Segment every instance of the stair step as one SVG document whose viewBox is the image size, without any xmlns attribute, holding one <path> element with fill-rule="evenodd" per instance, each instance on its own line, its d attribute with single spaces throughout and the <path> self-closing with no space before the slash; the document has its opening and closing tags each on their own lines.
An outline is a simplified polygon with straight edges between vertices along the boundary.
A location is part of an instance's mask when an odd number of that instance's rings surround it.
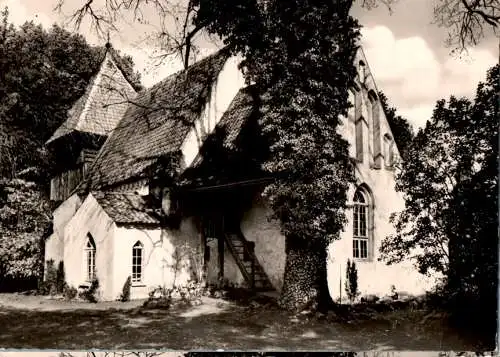
<svg viewBox="0 0 500 357">
<path fill-rule="evenodd" d="M 256 291 L 275 291 L 275 290 L 263 268 L 261 267 L 257 258 L 254 252 L 250 253 L 245 248 L 248 241 L 241 236 L 240 234 L 226 233 L 226 238 L 230 246 L 236 260 L 246 280 L 251 280 L 253 276 L 254 287 Z"/>
</svg>

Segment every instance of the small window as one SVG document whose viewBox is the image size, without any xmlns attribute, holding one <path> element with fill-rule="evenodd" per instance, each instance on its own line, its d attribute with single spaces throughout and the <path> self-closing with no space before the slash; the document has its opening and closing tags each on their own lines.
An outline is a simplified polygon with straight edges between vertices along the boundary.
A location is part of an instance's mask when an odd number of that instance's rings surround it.
<svg viewBox="0 0 500 357">
<path fill-rule="evenodd" d="M 381 150 L 381 139 L 380 116 L 380 110 L 379 103 L 378 99 L 376 95 L 373 91 L 369 91 L 369 102 L 371 122 L 373 134 L 373 151 L 374 165 L 376 168 L 380 168 L 380 162 L 382 153 Z"/>
<path fill-rule="evenodd" d="M 355 193 L 353 199 L 353 258 L 368 259 L 369 257 L 369 229 L 370 207 L 368 196 L 363 190 L 358 188 Z"/>
<path fill-rule="evenodd" d="M 386 134 L 385 136 L 384 134 L 384 147 L 385 145 L 384 154 L 385 166 L 391 168 L 394 164 L 394 142 L 390 135 Z"/>
<path fill-rule="evenodd" d="M 86 282 L 90 282 L 94 280 L 96 276 L 96 246 L 93 237 L 88 232 L 87 236 L 87 240 L 85 248 L 86 266 Z"/>
<path fill-rule="evenodd" d="M 132 281 L 133 283 L 142 282 L 143 276 L 143 247 L 142 243 L 138 241 L 134 245 L 132 251 Z"/>
<path fill-rule="evenodd" d="M 348 99 L 350 106 L 348 110 L 348 118 L 355 121 L 356 117 L 356 94 L 354 90 L 353 89 L 349 89 L 348 94 Z"/>
<path fill-rule="evenodd" d="M 366 66 L 364 62 L 363 61 L 359 61 L 358 72 L 359 81 L 363 84 L 365 82 L 366 76 Z"/>
</svg>

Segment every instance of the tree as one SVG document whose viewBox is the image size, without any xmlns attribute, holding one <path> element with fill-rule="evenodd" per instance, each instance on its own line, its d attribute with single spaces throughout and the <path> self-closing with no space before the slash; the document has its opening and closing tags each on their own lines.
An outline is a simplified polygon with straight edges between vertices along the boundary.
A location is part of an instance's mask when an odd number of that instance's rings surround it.
<svg viewBox="0 0 500 357">
<path fill-rule="evenodd" d="M 274 215 L 280 222 L 287 241 L 287 258 L 281 302 L 283 306 L 289 308 L 319 300 L 328 293 L 324 283 L 326 275 L 326 247 L 331 240 L 336 238 L 345 221 L 346 189 L 353 180 L 352 166 L 347 157 L 347 143 L 337 135 L 338 116 L 347 110 L 347 89 L 354 75 L 352 59 L 358 34 L 356 23 L 348 14 L 354 0 L 321 1 L 239 0 L 191 0 L 179 3 L 170 3 L 160 0 L 105 0 L 105 11 L 98 12 L 90 0 L 75 10 L 73 17 L 77 24 L 88 14 L 99 31 L 111 25 L 121 11 L 130 10 L 141 20 L 141 9 L 152 6 L 158 10 L 161 24 L 174 23 L 172 27 L 164 26 L 155 36 L 168 55 L 174 53 L 181 54 L 186 68 L 190 62 L 196 36 L 204 32 L 216 36 L 234 52 L 242 54 L 245 59 L 241 65 L 248 83 L 254 83 L 260 94 L 266 98 L 262 112 L 261 125 L 270 142 L 271 158 L 264 164 L 264 170 L 276 176 L 276 182 L 267 187 L 265 193 L 270 200 Z M 494 2 L 492 16 L 482 16 L 489 10 L 480 8 L 485 2 L 473 6 L 464 0 L 456 0 L 449 2 L 459 6 L 466 4 L 466 15 L 471 17 L 480 16 L 491 26 L 498 22 Z M 380 1 L 390 6 L 394 1 L 363 0 L 364 6 L 376 6 Z M 453 14 L 442 11 L 443 17 L 461 22 L 463 18 L 456 20 Z M 423 220 L 428 226 L 436 223 Z M 471 21 L 466 21 L 465 26 L 471 26 Z M 472 33 L 478 29 L 473 26 Z M 65 0 L 60 0 L 61 7 Z"/>
<path fill-rule="evenodd" d="M 435 0 L 434 13 L 434 20 L 438 25 L 449 29 L 447 42 L 447 45 L 453 47 L 457 50 L 461 51 L 469 47 L 477 45 L 485 36 L 485 32 L 491 31 L 498 36 L 500 23 L 500 3 L 496 0 Z"/>
<path fill-rule="evenodd" d="M 25 280 L 39 278 L 43 270 L 42 238 L 50 221 L 50 207 L 41 190 L 36 184 L 20 180 L 8 180 L 2 179 L 0 185 L 0 281 Z"/>
<path fill-rule="evenodd" d="M 346 221 L 345 210 L 347 188 L 354 180 L 354 170 L 348 156 L 348 143 L 338 134 L 339 116 L 347 114 L 349 85 L 353 82 L 356 72 L 353 64 L 359 35 L 358 23 L 348 15 L 352 0 L 325 1 L 313 0 L 308 1 L 220 0 L 191 0 L 184 11 L 181 39 L 175 44 L 184 50 L 185 66 L 188 62 L 192 36 L 202 30 L 219 38 L 234 53 L 239 53 L 245 58 L 241 66 L 248 83 L 254 83 L 258 95 L 264 101 L 260 109 L 260 124 L 264 135 L 270 144 L 270 159 L 265 162 L 263 168 L 265 172 L 274 176 L 276 180 L 266 188 L 265 194 L 286 238 L 287 259 L 281 302 L 283 307 L 294 309 L 310 303 L 316 307 L 318 303 L 329 299 L 326 277 L 327 245 L 337 238 Z M 129 7 L 145 5 L 141 0 L 127 3 Z M 79 13 L 89 13 L 90 2 Z M 153 1 L 154 6 L 161 6 L 163 2 Z"/>
<path fill-rule="evenodd" d="M 498 185 L 497 174 L 498 152 L 498 116 L 499 110 L 498 95 L 500 88 L 500 65 L 489 69 L 486 82 L 478 85 L 474 102 L 464 98 L 450 97 L 449 101 L 439 100 L 431 119 L 417 134 L 408 152 L 408 157 L 397 179 L 397 189 L 405 193 L 406 209 L 395 217 L 397 233 L 382 242 L 381 252 L 388 263 L 398 262 L 407 257 L 414 259 L 421 272 L 437 271 L 445 276 L 447 290 L 455 311 L 461 311 L 457 306 L 466 306 L 469 311 L 475 306 L 479 308 L 475 316 L 488 319 L 487 326 L 495 331 L 496 322 L 491 317 L 496 315 L 496 301 L 498 258 Z"/>
<path fill-rule="evenodd" d="M 396 113 L 396 108 L 390 106 L 389 101 L 386 95 L 381 91 L 379 91 L 379 98 L 381 103 L 393 135 L 397 146 L 400 152 L 401 157 L 405 160 L 407 155 L 407 152 L 409 148 L 414 136 L 414 132 L 412 127 L 410 123 L 404 118 Z"/>
<path fill-rule="evenodd" d="M 72 34 L 57 26 L 47 30 L 29 21 L 18 28 L 9 23 L 7 8 L 1 13 L 0 30 L 0 142 L 0 188 L 2 198 L 0 204 L 0 277 L 6 285 L 6 281 L 40 279 L 43 271 L 43 242 L 50 229 L 50 206 L 47 198 L 50 156 L 44 148 L 44 143 L 67 117 L 67 112 L 73 104 L 83 93 L 87 85 L 98 69 L 104 54 L 104 47 L 91 47 L 82 36 Z M 131 57 L 117 55 L 117 59 L 131 81 L 137 85 L 139 78 L 133 71 Z M 28 175 L 31 181 L 21 180 Z"/>
<path fill-rule="evenodd" d="M 236 27 L 228 27 L 223 35 L 228 38 L 233 30 L 238 31 L 238 26 L 253 23 L 255 19 L 243 12 L 246 8 L 247 1 L 241 0 L 234 2 L 221 1 L 189 0 L 169 2 L 164 0 L 105 0 L 103 8 L 98 8 L 93 1 L 83 1 L 70 11 L 69 21 L 74 23 L 78 28 L 86 17 L 90 19 L 92 28 L 104 37 L 110 30 L 118 30 L 115 26 L 117 19 L 125 12 L 132 12 L 135 20 L 139 23 L 149 23 L 155 21 L 145 18 L 144 13 L 148 10 L 153 10 L 158 16 L 158 30 L 147 35 L 147 39 L 152 39 L 162 51 L 159 57 L 166 57 L 176 53 L 181 56 L 186 68 L 197 52 L 196 40 L 201 34 L 214 33 L 208 29 L 213 26 L 213 22 L 193 22 L 204 10 L 218 14 L 223 21 L 240 19 Z M 500 6 L 497 0 L 434 0 L 433 22 L 439 26 L 448 29 L 448 38 L 445 44 L 461 52 L 469 47 L 477 45 L 487 33 L 492 32 L 497 36 L 500 23 Z M 398 0 L 358 0 L 362 7 L 370 9 L 382 5 L 386 6 L 391 13 Z M 65 0 L 58 0 L 57 9 L 62 10 L 69 2 Z M 258 3 L 267 4 L 270 0 L 257 0 Z M 349 0 L 351 5 L 356 0 Z"/>
<path fill-rule="evenodd" d="M 0 148 L 0 175 L 11 178 L 16 177 L 18 172 L 29 167 L 47 168 L 50 157 L 44 148 L 44 143 L 64 121 L 71 106 L 83 93 L 92 76 L 96 73 L 104 54 L 104 47 L 91 47 L 82 36 L 73 34 L 57 26 L 46 30 L 30 21 L 18 28 L 8 23 L 8 12 L 6 8 L 2 13 L 0 29 L 0 104 L 0 136 L 4 139 Z M 139 76 L 133 72 L 133 63 L 130 57 L 117 56 L 122 67 L 132 82 L 139 86 Z"/>
<path fill-rule="evenodd" d="M 355 262 L 348 259 L 347 262 L 346 276 L 345 287 L 346 293 L 350 301 L 354 302 L 359 295 L 358 284 L 358 275 L 357 268 Z"/>
<path fill-rule="evenodd" d="M 345 115 L 349 105 L 347 100 L 349 84 L 353 82 L 355 74 L 353 63 L 359 33 L 357 22 L 348 15 L 351 1 L 324 2 L 320 1 L 275 1 L 271 2 L 245 2 L 247 18 L 234 21 L 214 13 L 202 13 L 207 18 L 194 19 L 200 22 L 212 17 L 215 21 L 210 30 L 219 35 L 230 34 L 225 39 L 225 43 L 235 50 L 241 52 L 245 59 L 242 64 L 247 81 L 255 84 L 264 101 L 260 122 L 263 132 L 270 144 L 270 156 L 263 166 L 264 170 L 276 178 L 275 182 L 266 187 L 264 194 L 268 198 L 274 217 L 279 220 L 282 232 L 286 238 L 286 259 L 283 288 L 280 302 L 283 307 L 290 309 L 327 302 L 329 295 L 326 280 L 326 250 L 329 243 L 336 238 L 347 220 L 344 212 L 349 184 L 354 181 L 352 165 L 348 156 L 348 144 L 337 132 L 340 115 Z M 253 19 L 255 23 L 247 23 L 248 18 Z"/>
</svg>

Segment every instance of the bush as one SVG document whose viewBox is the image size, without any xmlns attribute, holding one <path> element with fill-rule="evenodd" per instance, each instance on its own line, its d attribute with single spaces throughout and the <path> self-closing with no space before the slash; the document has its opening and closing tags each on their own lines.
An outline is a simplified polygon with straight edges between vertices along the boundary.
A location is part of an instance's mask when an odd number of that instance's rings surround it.
<svg viewBox="0 0 500 357">
<path fill-rule="evenodd" d="M 352 263 L 348 258 L 347 263 L 346 276 L 345 289 L 348 297 L 351 302 L 353 302 L 359 295 L 360 294 L 358 288 L 358 275 L 356 266 L 354 260 Z"/>
<path fill-rule="evenodd" d="M 60 293 L 64 293 L 66 287 L 66 283 L 64 265 L 63 261 L 60 261 L 58 267 L 57 271 L 55 273 L 55 289 L 58 294 Z"/>
<path fill-rule="evenodd" d="M 82 299 L 93 303 L 97 303 L 98 299 L 97 293 L 98 295 L 99 282 L 97 278 L 95 278 L 91 283 L 90 287 L 82 291 L 79 296 Z"/>
<path fill-rule="evenodd" d="M 131 285 L 132 285 L 130 276 L 129 275 L 125 282 L 123 287 L 122 292 L 119 299 L 120 301 L 125 302 L 130 301 L 131 289 Z"/>
<path fill-rule="evenodd" d="M 77 289 L 73 287 L 66 285 L 65 285 L 63 293 L 65 300 L 72 300 L 76 298 L 77 294 Z"/>
<path fill-rule="evenodd" d="M 54 260 L 47 260 L 46 263 L 45 277 L 44 281 L 40 283 L 38 290 L 41 295 L 54 295 L 57 293 L 58 279 L 58 272 L 55 267 Z"/>
<path fill-rule="evenodd" d="M 171 294 L 171 289 L 167 289 L 161 286 L 156 288 L 150 292 L 148 300 L 144 302 L 143 307 L 146 308 L 155 308 L 168 309 L 171 305 L 172 301 Z"/>
</svg>

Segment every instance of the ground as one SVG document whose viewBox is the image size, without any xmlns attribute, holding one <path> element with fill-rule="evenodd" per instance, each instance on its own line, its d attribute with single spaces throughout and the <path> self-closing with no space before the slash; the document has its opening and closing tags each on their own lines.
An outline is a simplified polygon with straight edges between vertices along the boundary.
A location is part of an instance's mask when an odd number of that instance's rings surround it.
<svg viewBox="0 0 500 357">
<path fill-rule="evenodd" d="M 50 300 L 42 296 L 27 296 L 19 294 L 0 294 L 0 326 L 4 326 L 0 334 L 0 348 L 67 349 L 88 349 L 92 348 L 113 349 L 221 349 L 317 350 L 476 350 L 485 348 L 479 340 L 449 328 L 442 317 L 430 317 L 428 312 L 410 309 L 382 313 L 373 318 L 354 321 L 333 321 L 329 319 L 288 314 L 272 306 L 251 303 L 247 306 L 226 300 L 203 297 L 203 304 L 198 306 L 172 308 L 168 310 L 149 310 L 141 307 L 142 301 L 96 303 L 71 302 Z"/>
</svg>

